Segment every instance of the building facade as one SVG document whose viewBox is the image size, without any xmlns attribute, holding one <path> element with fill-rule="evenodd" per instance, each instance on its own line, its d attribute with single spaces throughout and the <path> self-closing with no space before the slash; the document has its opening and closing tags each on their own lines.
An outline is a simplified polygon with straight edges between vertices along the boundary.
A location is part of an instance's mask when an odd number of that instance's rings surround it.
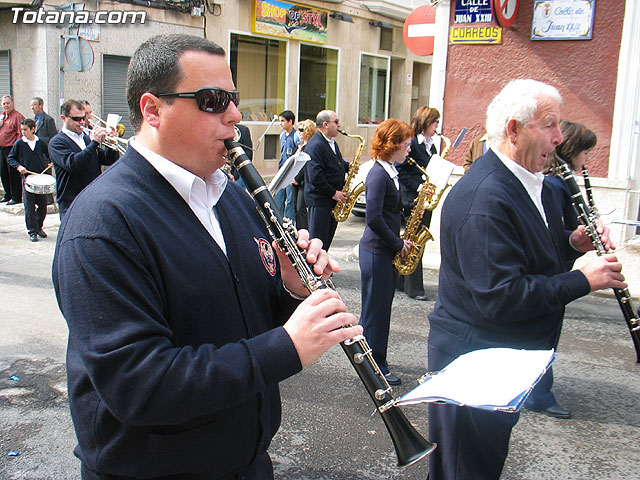
<svg viewBox="0 0 640 480">
<path fill-rule="evenodd" d="M 640 293 L 640 228 L 616 222 L 639 219 L 640 79 L 640 2 L 629 0 L 595 0 L 591 39 L 579 40 L 531 40 L 534 12 L 542 3 L 565 2 L 569 0 L 520 0 L 512 25 L 502 28 L 500 43 L 477 45 L 455 43 L 449 36 L 453 28 L 462 26 L 455 7 L 495 3 L 491 0 L 435 0 L 337 0 L 290 2 L 275 0 L 103 1 L 89 0 L 80 5 L 53 0 L 32 4 L 26 0 L 0 0 L 0 94 L 12 93 L 17 109 L 29 117 L 29 100 L 34 96 L 45 98 L 45 110 L 57 119 L 61 102 L 69 98 L 88 99 L 97 115 L 119 114 L 131 137 L 125 93 L 125 75 L 128 62 L 138 45 L 155 34 L 182 32 L 209 38 L 225 48 L 236 86 L 240 91 L 243 122 L 250 128 L 256 149 L 253 160 L 266 175 L 275 171 L 279 154 L 279 125 L 270 121 L 284 109 L 293 110 L 297 119 L 314 118 L 319 109 L 335 109 L 346 132 L 370 138 L 379 122 L 392 116 L 408 122 L 418 106 L 427 105 L 440 109 L 442 132 L 453 140 L 463 128 L 469 130 L 457 148 L 451 149 L 448 159 L 459 165 L 472 138 L 483 130 L 485 109 L 490 99 L 512 78 L 535 78 L 556 85 L 564 96 L 563 117 L 587 124 L 599 137 L 589 164 L 595 197 L 605 222 L 611 226 L 633 292 Z M 436 15 L 431 30 L 435 38 L 433 55 L 416 55 L 405 46 L 402 27 L 412 9 L 430 3 L 435 4 Z M 437 241 L 428 243 L 427 264 L 438 265 L 438 209 L 431 225 Z M 359 142 L 341 135 L 337 140 L 347 160 L 354 157 Z M 80 12 L 85 12 L 94 23 L 81 23 Z M 455 170 L 452 183 L 463 173 L 460 166 Z M 499 27 L 493 17 L 483 26 Z M 369 157 L 365 147 L 361 161 Z"/>
</svg>

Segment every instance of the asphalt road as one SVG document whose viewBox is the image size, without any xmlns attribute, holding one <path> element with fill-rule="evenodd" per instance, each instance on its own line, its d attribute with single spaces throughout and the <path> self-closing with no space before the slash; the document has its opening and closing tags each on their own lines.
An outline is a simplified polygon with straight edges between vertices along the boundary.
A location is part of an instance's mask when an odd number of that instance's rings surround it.
<svg viewBox="0 0 640 480">
<path fill-rule="evenodd" d="M 628 332 L 613 295 L 607 292 L 583 298 L 569 305 L 554 369 L 556 380 L 554 391 L 561 405 L 573 411 L 573 420 L 559 420 L 524 411 L 513 433 L 509 456 L 502 478 L 506 480 L 561 479 L 640 479 L 640 370 Z M 45 226 L 50 238 L 34 243 L 29 242 L 19 207 L 0 207 L 0 480 L 79 479 L 79 463 L 72 453 L 75 439 L 68 409 L 64 363 L 67 327 L 58 309 L 49 276 L 58 225 L 57 213 L 48 215 Z M 283 423 L 269 450 L 274 461 L 276 478 L 324 480 L 425 479 L 428 469 L 428 460 L 403 469 L 396 467 L 396 457 L 387 432 L 365 390 L 340 348 L 334 347 L 313 366 L 282 383 Z M 434 302 L 417 302 L 398 292 L 394 300 L 388 359 L 392 370 L 403 379 L 403 385 L 394 389 L 399 395 L 416 386 L 415 380 L 426 371 L 427 316 Z M 353 217 L 340 226 L 330 253 L 340 260 L 343 271 L 334 278 L 338 289 L 353 313 L 360 312 L 359 268 L 353 253 L 364 227 L 364 220 Z M 417 430 L 427 437 L 426 405 L 403 408 Z M 427 295 L 434 299 L 437 291 L 437 270 L 424 269 Z"/>
</svg>

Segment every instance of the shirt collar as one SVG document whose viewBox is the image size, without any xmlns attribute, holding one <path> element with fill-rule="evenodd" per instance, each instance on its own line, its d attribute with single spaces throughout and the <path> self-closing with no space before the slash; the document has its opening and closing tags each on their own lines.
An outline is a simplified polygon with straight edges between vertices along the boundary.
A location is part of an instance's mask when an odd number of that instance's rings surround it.
<svg viewBox="0 0 640 480">
<path fill-rule="evenodd" d="M 431 146 L 433 143 L 433 138 L 431 137 L 425 137 L 422 133 L 418 133 L 416 137 L 417 137 L 418 144 L 424 143 L 427 150 L 429 150 Z"/>
<path fill-rule="evenodd" d="M 530 172 L 498 150 L 490 147 L 506 167 L 518 178 L 528 191 L 532 188 L 541 188 L 544 176 L 541 172 L 533 173 Z"/>
<path fill-rule="evenodd" d="M 202 203 L 211 208 L 215 206 L 224 192 L 228 181 L 228 176 L 218 169 L 212 174 L 203 179 L 147 148 L 140 143 L 134 137 L 129 140 L 129 144 L 149 162 L 174 188 L 177 191 L 187 204 L 191 205 L 195 202 Z"/>
<path fill-rule="evenodd" d="M 82 134 L 78 134 L 70 130 L 65 127 L 62 127 L 61 131 L 67 135 L 71 138 L 75 140 L 76 139 L 80 139 L 84 140 L 84 133 Z"/>
<path fill-rule="evenodd" d="M 327 141 L 331 144 L 335 142 L 335 139 L 334 138 L 330 138 L 326 136 L 323 132 L 320 132 Z"/>
</svg>

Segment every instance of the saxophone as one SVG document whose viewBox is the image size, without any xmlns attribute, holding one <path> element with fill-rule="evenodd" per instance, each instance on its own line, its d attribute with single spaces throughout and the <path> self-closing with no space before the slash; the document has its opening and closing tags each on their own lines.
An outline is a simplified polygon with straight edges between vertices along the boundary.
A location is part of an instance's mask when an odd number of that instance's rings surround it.
<svg viewBox="0 0 640 480">
<path fill-rule="evenodd" d="M 445 191 L 451 185 L 447 183 L 443 189 L 438 190 L 436 185 L 430 182 L 426 170 L 418 164 L 411 157 L 407 157 L 407 162 L 420 170 L 426 179 L 420 189 L 401 238 L 412 242 L 413 244 L 406 256 L 402 257 L 398 251 L 393 260 L 393 264 L 396 271 L 401 275 L 411 275 L 416 269 L 423 255 L 427 241 L 435 239 L 427 227 L 421 223 L 422 215 L 424 210 L 434 210 L 437 206 L 442 198 Z M 441 151 L 441 158 L 446 158 L 451 145 L 449 138 L 440 135 L 446 146 Z"/>
<path fill-rule="evenodd" d="M 337 202 L 332 211 L 333 216 L 337 222 L 343 222 L 348 218 L 358 198 L 365 190 L 364 182 L 361 182 L 352 189 L 351 188 L 351 184 L 359 168 L 359 160 L 365 144 L 365 140 L 362 136 L 349 134 L 342 130 L 338 130 L 341 134 L 351 138 L 356 138 L 360 140 L 360 144 L 354 158 L 350 164 L 349 169 L 342 192 L 346 194 L 347 196 L 345 203 Z"/>
</svg>

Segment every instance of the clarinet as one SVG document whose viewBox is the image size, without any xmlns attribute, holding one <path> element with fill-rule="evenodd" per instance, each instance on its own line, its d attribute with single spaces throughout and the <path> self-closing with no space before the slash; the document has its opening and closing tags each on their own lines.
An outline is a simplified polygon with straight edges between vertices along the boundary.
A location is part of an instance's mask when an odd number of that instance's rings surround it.
<svg viewBox="0 0 640 480">
<path fill-rule="evenodd" d="M 360 335 L 340 343 L 343 349 L 371 397 L 392 439 L 398 459 L 398 466 L 403 467 L 415 463 L 433 451 L 437 445 L 428 442 L 419 434 L 400 409 L 394 405 L 393 391 L 373 358 L 371 349 L 364 336 Z M 299 275 L 306 289 L 310 292 L 325 288 L 336 290 L 330 279 L 325 280 L 316 274 L 306 260 L 303 252 L 297 245 L 297 232 L 291 221 L 283 217 L 264 181 L 238 143 L 231 139 L 227 139 L 224 144 L 228 151 L 228 158 L 237 168 L 251 195 L 257 203 L 257 208 L 278 248 L 286 254 Z"/>
<path fill-rule="evenodd" d="M 575 179 L 567 164 L 563 159 L 556 155 L 559 163 L 557 170 L 571 192 L 572 203 L 580 221 L 585 226 L 585 231 L 590 238 L 594 246 L 597 255 L 601 256 L 608 252 L 603 243 L 600 235 L 597 230 L 597 220 L 599 216 L 594 204 L 591 189 L 590 181 L 587 174 L 585 177 L 585 185 L 590 206 L 586 204 Z M 636 362 L 640 364 L 640 321 L 637 312 L 632 303 L 630 294 L 628 289 L 613 288 L 614 293 L 618 302 L 628 327 L 633 341 L 637 357 Z M 583 166 L 583 173 L 587 170 Z"/>
</svg>

